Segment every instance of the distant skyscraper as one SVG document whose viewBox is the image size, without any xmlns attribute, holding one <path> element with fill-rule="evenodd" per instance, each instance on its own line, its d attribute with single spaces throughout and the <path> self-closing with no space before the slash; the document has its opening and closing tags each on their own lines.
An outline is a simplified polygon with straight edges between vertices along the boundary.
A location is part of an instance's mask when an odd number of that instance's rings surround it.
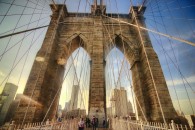
<svg viewBox="0 0 195 130">
<path fill-rule="evenodd" d="M 69 102 L 65 102 L 65 105 L 64 110 L 67 111 L 68 111 L 70 107 L 69 108 L 70 104 L 70 100 Z"/>
<path fill-rule="evenodd" d="M 60 105 L 58 105 L 57 117 L 61 117 L 62 115 L 62 106 Z"/>
<path fill-rule="evenodd" d="M 131 102 L 129 100 L 127 104 L 128 112 L 127 110 L 128 114 L 133 113 L 133 107 Z"/>
<path fill-rule="evenodd" d="M 3 125 L 4 122 L 8 111 L 9 107 L 13 100 L 15 96 L 16 92 L 18 88 L 19 87 L 11 83 L 6 83 L 2 93 L 0 96 L 0 125 Z"/>
<path fill-rule="evenodd" d="M 126 90 L 122 87 L 119 88 L 121 89 L 114 89 L 112 90 L 111 99 L 110 98 L 111 102 L 111 112 L 113 116 L 117 115 L 118 116 L 126 116 L 128 113 L 128 107 L 127 94 Z"/>
<path fill-rule="evenodd" d="M 69 110 L 73 110 L 77 109 L 78 99 L 79 86 L 77 85 L 73 85 L 72 90 L 70 102 L 69 106 Z"/>
<path fill-rule="evenodd" d="M 14 101 L 13 100 L 9 107 L 9 109 L 6 116 L 5 122 L 10 122 L 10 121 L 13 117 L 18 106 L 23 95 L 24 94 L 17 94 Z"/>
</svg>

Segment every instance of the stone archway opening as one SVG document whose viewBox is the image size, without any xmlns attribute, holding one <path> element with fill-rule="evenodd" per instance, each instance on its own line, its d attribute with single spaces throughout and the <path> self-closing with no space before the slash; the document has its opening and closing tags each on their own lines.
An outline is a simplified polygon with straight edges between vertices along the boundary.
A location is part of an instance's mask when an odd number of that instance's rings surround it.
<svg viewBox="0 0 195 130">
<path fill-rule="evenodd" d="M 66 119 L 70 118 L 75 117 L 85 116 L 87 114 L 88 110 L 89 89 L 90 71 L 90 62 L 89 64 L 90 58 L 89 56 L 83 47 L 78 47 L 78 48 L 74 50 L 67 60 L 65 67 L 64 77 L 64 81 L 63 83 L 61 92 L 60 97 L 59 104 L 58 108 L 60 108 L 61 105 L 62 110 L 58 109 L 58 114 L 57 113 L 58 116 Z"/>
<path fill-rule="evenodd" d="M 111 49 L 106 58 L 106 67 L 105 71 L 106 79 L 106 92 L 107 98 L 106 96 L 107 106 L 107 116 L 109 117 L 113 117 L 117 116 L 120 117 L 124 117 L 128 116 L 134 118 L 135 118 L 136 105 L 134 99 L 134 95 L 131 87 L 132 87 L 132 77 L 130 69 L 130 65 L 127 59 L 123 53 L 118 47 L 115 47 Z"/>
</svg>

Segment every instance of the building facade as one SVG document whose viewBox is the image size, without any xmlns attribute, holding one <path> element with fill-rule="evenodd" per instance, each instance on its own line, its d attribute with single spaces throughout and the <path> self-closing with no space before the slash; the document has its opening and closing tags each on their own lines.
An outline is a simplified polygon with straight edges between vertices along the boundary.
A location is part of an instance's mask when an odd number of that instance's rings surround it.
<svg viewBox="0 0 195 130">
<path fill-rule="evenodd" d="M 10 122 L 12 120 L 16 110 L 18 107 L 21 99 L 23 95 L 24 94 L 17 94 L 14 100 L 14 102 L 13 100 L 9 107 L 6 117 L 5 122 Z"/>
<path fill-rule="evenodd" d="M 119 88 L 121 89 L 113 89 L 111 93 L 111 99 L 110 97 L 111 103 L 111 112 L 113 116 L 117 116 L 121 117 L 120 116 L 124 117 L 128 115 L 128 104 L 127 95 L 127 91 L 122 87 Z"/>
<path fill-rule="evenodd" d="M 71 97 L 69 103 L 69 110 L 76 110 L 77 109 L 78 101 L 79 87 L 78 85 L 74 85 L 72 86 L 72 90 Z"/>
<path fill-rule="evenodd" d="M 4 88 L 0 96 L 0 105 L 1 103 L 0 108 L 0 125 L 3 125 L 5 121 L 6 117 L 9 107 L 13 100 L 15 96 L 16 92 L 18 88 L 19 87 L 11 83 L 6 83 Z"/>
</svg>

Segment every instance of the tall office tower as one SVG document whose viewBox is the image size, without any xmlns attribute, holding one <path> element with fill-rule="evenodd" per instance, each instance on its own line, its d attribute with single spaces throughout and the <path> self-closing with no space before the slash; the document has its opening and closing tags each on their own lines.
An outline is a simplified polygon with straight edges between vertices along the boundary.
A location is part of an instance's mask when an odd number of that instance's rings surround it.
<svg viewBox="0 0 195 130">
<path fill-rule="evenodd" d="M 23 96 L 23 94 L 17 94 L 14 100 L 14 102 L 13 100 L 9 107 L 6 117 L 5 122 L 10 122 L 12 119 L 15 113 L 15 112 L 19 105 L 20 101 Z"/>
<path fill-rule="evenodd" d="M 0 108 L 0 125 L 3 125 L 8 111 L 9 107 L 13 100 L 15 96 L 16 92 L 18 88 L 19 87 L 11 83 L 6 83 L 2 93 L 1 92 L 0 99 L 0 105 L 1 103 Z"/>
<path fill-rule="evenodd" d="M 70 102 L 69 106 L 69 110 L 73 110 L 77 109 L 78 99 L 79 86 L 77 85 L 73 85 L 72 90 Z"/>
<path fill-rule="evenodd" d="M 112 90 L 111 99 L 110 98 L 111 102 L 111 112 L 113 116 L 126 116 L 128 113 L 128 107 L 127 94 L 126 90 L 122 87 L 119 88 L 121 89 L 114 89 Z"/>
<path fill-rule="evenodd" d="M 133 107 L 131 102 L 129 101 L 128 101 L 127 105 L 128 111 L 127 109 L 128 114 L 133 113 Z"/>
<path fill-rule="evenodd" d="M 70 104 L 70 100 L 69 102 L 65 102 L 65 104 L 64 111 L 68 111 L 70 107 L 69 108 Z"/>
</svg>

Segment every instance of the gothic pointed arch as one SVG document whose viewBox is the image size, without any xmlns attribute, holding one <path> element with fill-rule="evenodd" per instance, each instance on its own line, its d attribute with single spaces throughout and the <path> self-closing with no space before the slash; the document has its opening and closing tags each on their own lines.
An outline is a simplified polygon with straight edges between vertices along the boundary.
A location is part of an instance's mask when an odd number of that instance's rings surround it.
<svg viewBox="0 0 195 130">
<path fill-rule="evenodd" d="M 117 48 L 123 53 L 130 63 L 130 64 L 134 62 L 134 61 L 139 59 L 139 49 L 137 43 L 135 43 L 136 41 L 127 37 L 126 37 L 123 35 L 119 33 L 117 33 L 113 35 L 111 39 L 106 42 L 105 51 L 105 58 L 106 58 L 109 52 L 115 47 Z"/>
<path fill-rule="evenodd" d="M 65 65 L 67 60 L 72 53 L 78 48 L 80 47 L 84 48 L 84 49 L 88 54 L 90 57 L 90 53 L 88 51 L 88 47 L 89 41 L 87 39 L 82 33 L 78 32 L 73 34 L 70 37 L 64 40 L 60 41 L 59 45 L 58 43 L 59 48 L 57 53 L 56 59 L 58 63 L 58 64 L 63 65 Z"/>
</svg>

